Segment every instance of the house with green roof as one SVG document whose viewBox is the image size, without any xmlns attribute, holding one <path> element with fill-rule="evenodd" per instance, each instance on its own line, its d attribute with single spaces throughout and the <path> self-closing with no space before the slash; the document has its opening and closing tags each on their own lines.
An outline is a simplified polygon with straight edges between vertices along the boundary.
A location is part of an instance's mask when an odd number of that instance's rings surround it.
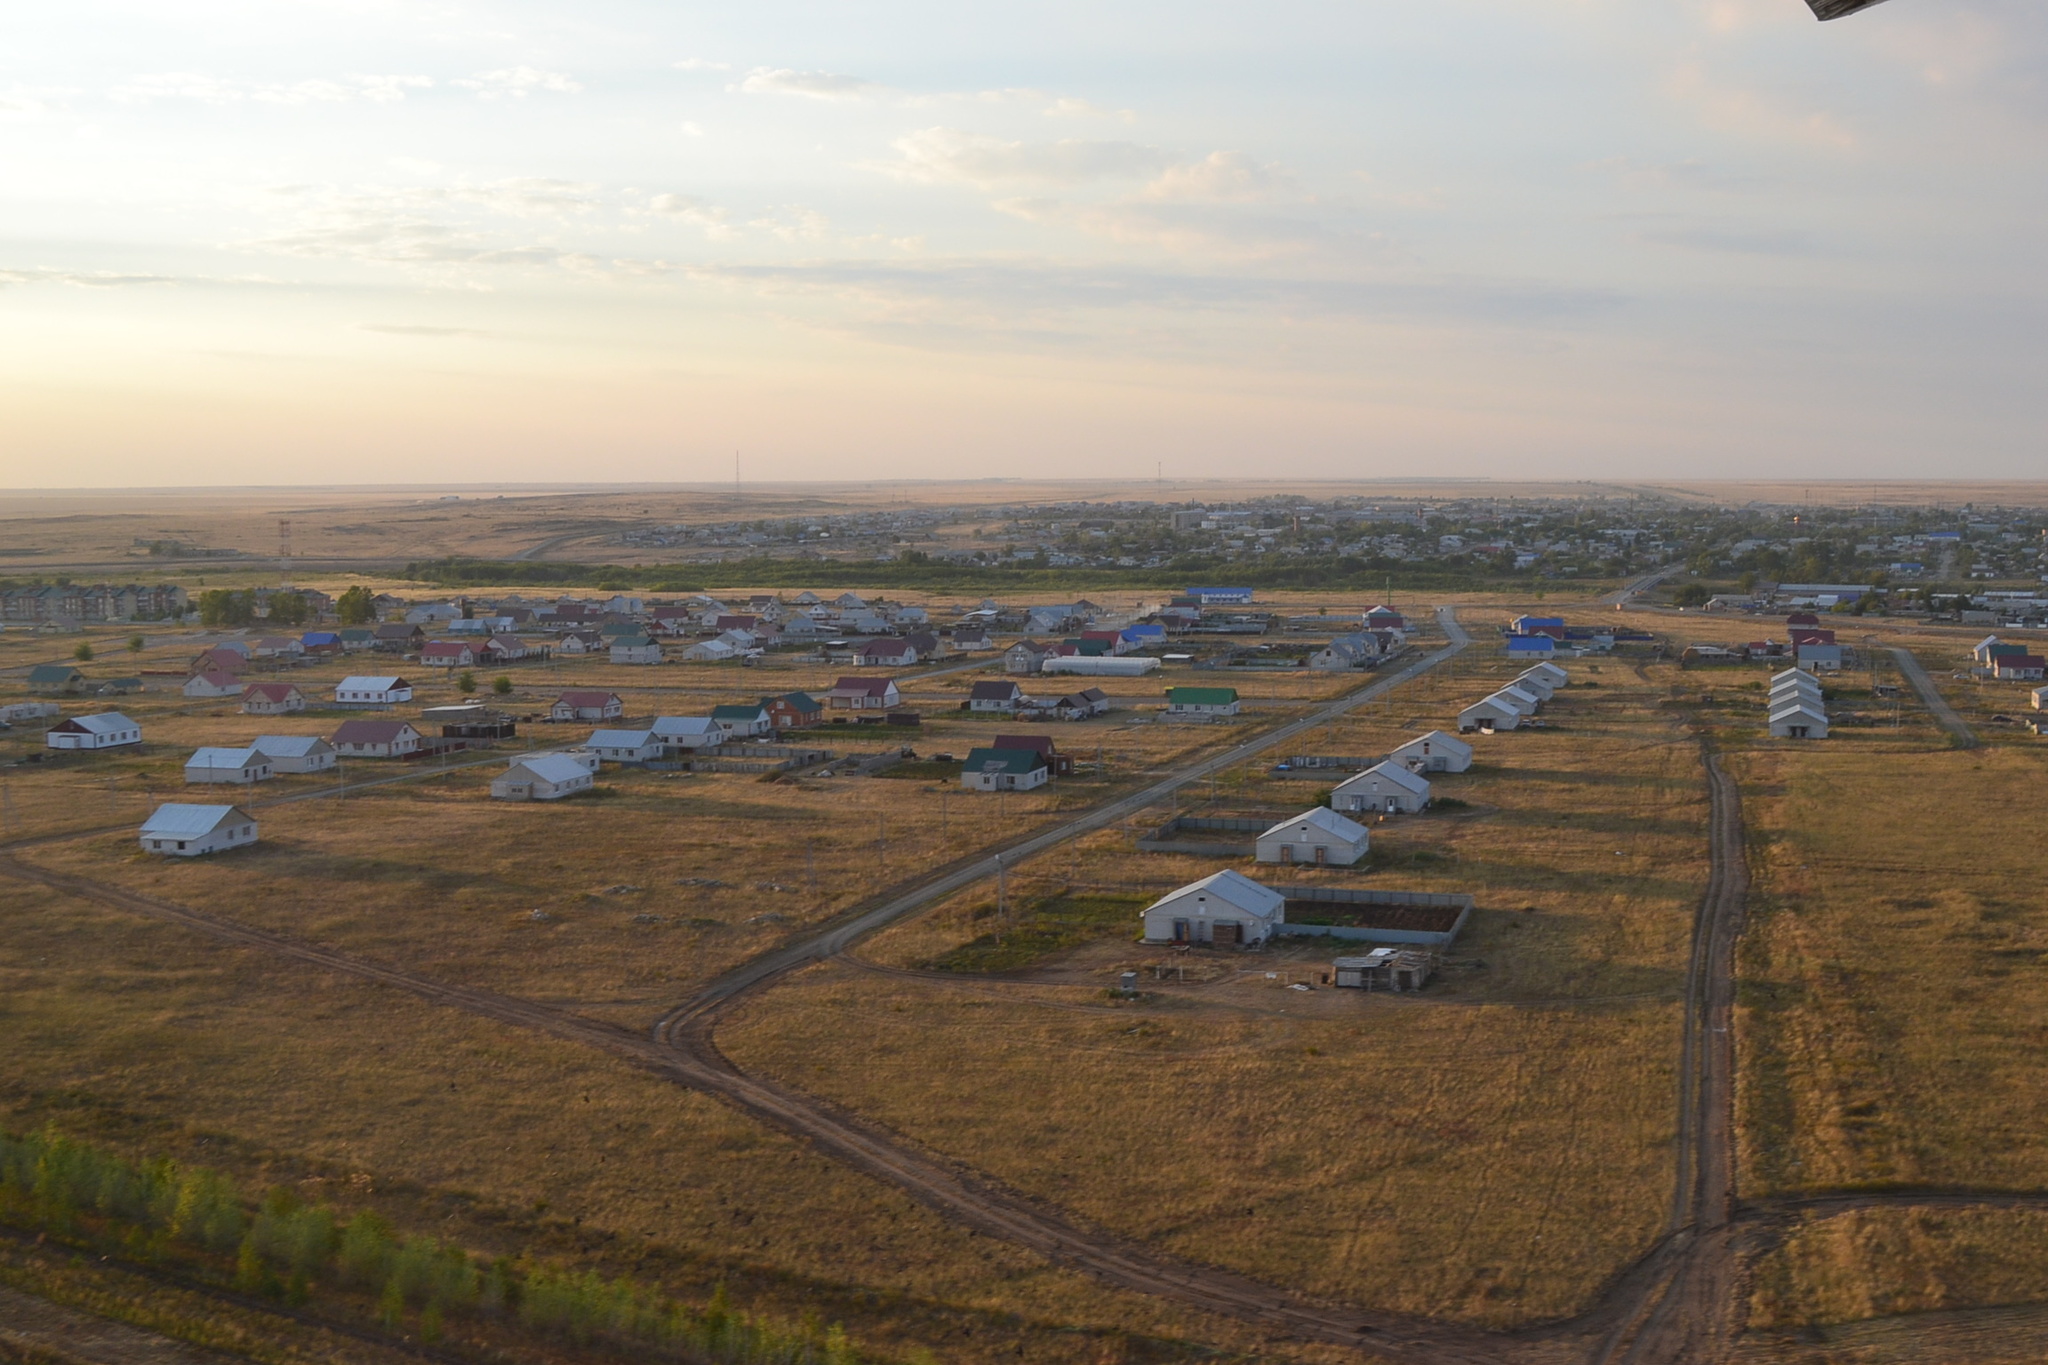
<svg viewBox="0 0 2048 1365">
<path fill-rule="evenodd" d="M 1224 687 L 1174 687 L 1166 690 L 1168 716 L 1212 718 L 1237 716 L 1241 710 L 1237 689 Z"/>
<path fill-rule="evenodd" d="M 767 707 L 759 703 L 746 704 L 729 704 L 716 706 L 711 710 L 710 719 L 719 726 L 727 741 L 765 735 L 773 728 L 771 715 Z"/>
<path fill-rule="evenodd" d="M 1051 777 L 1051 767 L 1044 754 L 1034 750 L 985 747 L 972 749 L 963 764 L 961 781 L 963 788 L 973 791 L 1029 790 L 1044 785 Z"/>
<path fill-rule="evenodd" d="M 77 668 L 64 664 L 37 665 L 30 669 L 27 679 L 29 690 L 33 693 L 44 695 L 75 694 L 81 691 L 85 682 L 85 675 Z"/>
</svg>

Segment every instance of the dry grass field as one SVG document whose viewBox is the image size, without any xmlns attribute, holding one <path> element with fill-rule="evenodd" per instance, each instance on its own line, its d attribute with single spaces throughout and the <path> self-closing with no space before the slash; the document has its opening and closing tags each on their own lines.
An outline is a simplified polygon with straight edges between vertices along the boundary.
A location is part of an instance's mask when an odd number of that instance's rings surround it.
<svg viewBox="0 0 2048 1365">
<path fill-rule="evenodd" d="M 1094 1222 L 1177 1251 L 1339 1299 L 1506 1326 L 1570 1314 L 1657 1234 L 1669 1193 L 1679 982 L 1692 908 L 1704 878 L 1702 789 L 1696 745 L 1659 703 L 1667 681 L 1609 661 L 1595 687 L 1560 693 L 1544 730 L 1481 738 L 1482 765 L 1439 786 L 1470 808 L 1394 821 L 1378 828 L 1371 873 L 1293 871 L 1290 877 L 1476 893 L 1481 907 L 1441 984 L 1413 999 L 1285 990 L 1327 963 L 1328 947 L 1197 954 L 1188 985 L 1147 980 L 1135 1006 L 1104 998 L 1115 971 L 1171 956 L 1131 944 L 1136 922 L 1021 979 L 915 977 L 827 966 L 749 1002 L 719 1037 L 734 1059 L 816 1092 Z M 1129 830 L 1108 830 L 1020 869 L 1011 887 L 1021 902 L 1068 887 L 1110 893 L 1162 888 L 1232 863 L 1134 852 Z M 884 935 L 863 951 L 900 969 L 986 933 L 994 888 L 983 884 Z M 1411 733 L 1404 710 L 1430 726 L 1506 663 L 1483 642 L 1455 685 L 1337 725 L 1337 752 L 1370 752 Z M 1316 786 L 1249 773 L 1220 781 L 1218 802 L 1282 815 L 1309 803 Z"/>
</svg>

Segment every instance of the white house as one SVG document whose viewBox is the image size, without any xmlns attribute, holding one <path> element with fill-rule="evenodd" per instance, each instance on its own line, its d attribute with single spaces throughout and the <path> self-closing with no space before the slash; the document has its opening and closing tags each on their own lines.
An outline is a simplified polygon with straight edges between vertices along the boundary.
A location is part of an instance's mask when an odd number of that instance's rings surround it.
<svg viewBox="0 0 2048 1365">
<path fill-rule="evenodd" d="M 1407 742 L 1391 751 L 1387 760 L 1417 772 L 1463 772 L 1470 768 L 1474 751 L 1471 745 L 1441 731 L 1434 730 Z"/>
<path fill-rule="evenodd" d="M 573 748 L 541 751 L 514 756 L 508 760 L 508 768 L 540 757 L 561 757 L 580 764 L 586 771 L 594 774 L 600 770 L 601 763 L 597 754 L 586 747 L 579 746 Z"/>
<path fill-rule="evenodd" d="M 588 690 L 573 690 L 562 693 L 550 708 L 549 719 L 553 721 L 600 721 L 618 719 L 623 715 L 623 701 L 615 692 Z"/>
<path fill-rule="evenodd" d="M 1236 716 L 1241 706 L 1235 688 L 1219 687 L 1173 687 L 1167 689 L 1167 714 L 1178 716 Z"/>
<path fill-rule="evenodd" d="M 141 743 L 141 731 L 138 723 L 117 711 L 69 718 L 58 723 L 45 732 L 46 747 L 53 749 L 101 749 Z"/>
<path fill-rule="evenodd" d="M 1264 863 L 1331 865 L 1349 866 L 1359 861 L 1368 852 L 1370 833 L 1365 827 L 1328 808 L 1319 806 L 1303 814 L 1275 826 L 1258 836 L 1255 847 L 1257 861 Z"/>
<path fill-rule="evenodd" d="M 650 731 L 662 745 L 669 748 L 694 749 L 718 745 L 726 741 L 726 733 L 717 721 L 709 717 L 685 717 L 663 716 L 654 720 Z"/>
<path fill-rule="evenodd" d="M 491 795 L 496 799 L 522 801 L 559 799 L 590 788 L 593 780 L 591 772 L 583 763 L 565 754 L 552 753 L 528 757 L 514 762 L 507 771 L 491 783 Z"/>
<path fill-rule="evenodd" d="M 190 857 L 254 843 L 258 837 L 257 823 L 247 813 L 232 805 L 213 805 L 166 803 L 156 809 L 140 828 L 140 844 L 145 851 L 170 856 Z"/>
<path fill-rule="evenodd" d="M 330 742 L 336 753 L 353 757 L 379 757 L 402 758 L 419 750 L 420 733 L 406 721 L 350 720 L 337 727 Z"/>
<path fill-rule="evenodd" d="M 412 686 L 403 677 L 385 676 L 351 675 L 336 683 L 334 696 L 337 703 L 359 705 L 394 705 L 411 701 L 413 696 Z"/>
<path fill-rule="evenodd" d="M 663 661 L 662 647 L 657 641 L 645 635 L 633 636 L 620 636 L 613 639 L 610 649 L 610 661 L 614 664 L 657 665 Z"/>
<path fill-rule="evenodd" d="M 243 748 L 205 747 L 198 749 L 184 765 L 184 780 L 188 783 L 226 783 L 249 784 L 270 779 L 273 774 L 272 763 L 268 756 L 252 746 Z"/>
<path fill-rule="evenodd" d="M 244 713 L 261 715 L 294 713 L 305 710 L 305 699 L 301 691 L 294 684 L 279 682 L 258 682 L 249 684 L 243 690 L 239 709 Z"/>
<path fill-rule="evenodd" d="M 623 763 L 644 763 L 660 759 L 663 753 L 663 740 L 651 729 L 633 730 L 611 729 L 594 730 L 585 746 L 602 759 Z"/>
<path fill-rule="evenodd" d="M 981 791 L 1029 790 L 1045 785 L 1051 775 L 1051 767 L 1043 754 L 1035 750 L 1015 748 L 978 747 L 971 749 L 962 765 L 961 782 L 963 789 Z"/>
<path fill-rule="evenodd" d="M 1348 779 L 1332 791 L 1332 806 L 1339 811 L 1410 814 L 1420 812 L 1430 801 L 1431 786 L 1428 780 L 1396 762 L 1383 762 Z"/>
<path fill-rule="evenodd" d="M 1007 679 L 974 682 L 969 695 L 969 710 L 977 712 L 993 712 L 1007 715 L 1015 712 L 1025 697 L 1019 685 Z"/>
<path fill-rule="evenodd" d="M 1519 725 L 1523 713 L 1517 708 L 1495 697 L 1488 697 L 1464 709 L 1458 716 L 1458 726 L 1461 733 L 1479 730 L 1512 730 Z"/>
<path fill-rule="evenodd" d="M 769 711 L 764 705 L 756 704 L 727 704 L 714 707 L 710 718 L 721 730 L 728 741 L 768 735 L 774 728 Z"/>
<path fill-rule="evenodd" d="M 249 746 L 269 758 L 274 774 L 300 774 L 326 771 L 335 767 L 336 755 L 333 746 L 318 736 L 263 735 L 255 738 Z"/>
<path fill-rule="evenodd" d="M 216 698 L 240 695 L 245 687 L 242 681 L 232 674 L 221 670 L 209 670 L 190 677 L 181 689 L 186 698 Z"/>
<path fill-rule="evenodd" d="M 678 655 L 680 662 L 722 662 L 739 656 L 742 651 L 727 640 L 720 637 L 691 644 Z"/>
<path fill-rule="evenodd" d="M 1824 739 L 1828 737 L 1829 723 L 1826 714 L 1815 704 L 1802 700 L 1774 704 L 1769 716 L 1768 727 L 1770 734 L 1775 737 L 1799 739 Z"/>
<path fill-rule="evenodd" d="M 1236 945 L 1264 942 L 1278 925 L 1285 923 L 1285 897 L 1233 870 L 1225 870 L 1169 893 L 1142 912 L 1144 938 L 1147 943 L 1174 943 Z"/>
</svg>

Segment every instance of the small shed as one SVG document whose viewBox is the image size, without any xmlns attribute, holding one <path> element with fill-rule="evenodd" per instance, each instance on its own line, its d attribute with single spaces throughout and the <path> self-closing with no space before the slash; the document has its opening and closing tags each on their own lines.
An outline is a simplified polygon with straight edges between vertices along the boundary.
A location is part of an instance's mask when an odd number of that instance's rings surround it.
<svg viewBox="0 0 2048 1365">
<path fill-rule="evenodd" d="M 1396 762 L 1388 761 L 1376 765 L 1338 785 L 1332 792 L 1332 805 L 1339 812 L 1417 813 L 1426 807 L 1430 799 L 1431 785 L 1428 780 Z"/>
<path fill-rule="evenodd" d="M 179 803 L 167 803 L 159 806 L 143 824 L 139 832 L 141 847 L 147 852 L 169 856 L 193 857 L 254 843 L 258 838 L 258 823 L 242 809 L 232 805 L 210 805 Z"/>
<path fill-rule="evenodd" d="M 265 735 L 256 737 L 250 745 L 269 759 L 273 772 L 277 774 L 302 774 L 328 771 L 334 767 L 336 760 L 335 748 L 327 741 L 317 736 Z"/>
<path fill-rule="evenodd" d="M 1436 955 L 1418 950 L 1383 947 L 1358 956 L 1339 957 L 1332 960 L 1332 976 L 1335 987 L 1368 990 L 1388 990 L 1402 992 L 1420 990 L 1434 973 L 1437 963 Z"/>
<path fill-rule="evenodd" d="M 1320 806 L 1270 828 L 1257 837 L 1255 851 L 1256 861 L 1266 863 L 1350 866 L 1366 856 L 1371 838 L 1367 828 L 1328 808 Z"/>
<path fill-rule="evenodd" d="M 212 783 L 251 784 L 273 777 L 273 766 L 269 757 L 256 747 L 230 748 L 209 746 L 200 748 L 187 760 L 182 773 L 187 784 Z"/>
<path fill-rule="evenodd" d="M 1472 745 L 1436 729 L 1408 741 L 1390 752 L 1387 760 L 1418 772 L 1437 772 L 1460 773 L 1470 768 L 1474 752 Z"/>
<path fill-rule="evenodd" d="M 1285 919 L 1285 897 L 1233 870 L 1223 871 L 1170 892 L 1141 913 L 1145 942 L 1157 944 L 1171 943 L 1234 946 L 1264 942 Z"/>
<path fill-rule="evenodd" d="M 591 770 L 582 762 L 565 754 L 551 753 L 527 757 L 514 762 L 508 770 L 491 783 L 491 794 L 495 799 L 518 801 L 541 801 L 558 799 L 590 789 L 593 780 Z"/>
</svg>

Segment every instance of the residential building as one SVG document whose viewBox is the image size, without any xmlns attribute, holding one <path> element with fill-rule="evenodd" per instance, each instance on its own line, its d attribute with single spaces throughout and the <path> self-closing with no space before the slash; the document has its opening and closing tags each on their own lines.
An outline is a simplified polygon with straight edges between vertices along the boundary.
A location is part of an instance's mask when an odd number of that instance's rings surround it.
<svg viewBox="0 0 2048 1365">
<path fill-rule="evenodd" d="M 593 731 L 585 747 L 602 759 L 625 764 L 642 764 L 663 758 L 665 741 L 654 729 L 644 729 L 600 729 Z"/>
<path fill-rule="evenodd" d="M 716 746 L 725 742 L 727 733 L 717 721 L 709 717 L 685 717 L 663 716 L 655 719 L 650 728 L 665 750 L 691 750 Z"/>
<path fill-rule="evenodd" d="M 1350 866 L 1365 857 L 1369 849 L 1370 834 L 1367 828 L 1328 808 L 1319 806 L 1274 826 L 1258 836 L 1255 842 L 1256 861 L 1267 863 Z"/>
<path fill-rule="evenodd" d="M 184 780 L 188 783 L 223 783 L 250 784 L 272 778 L 273 770 L 270 758 L 255 747 L 231 748 L 209 746 L 198 749 L 184 764 Z"/>
<path fill-rule="evenodd" d="M 778 731 L 806 728 L 818 724 L 824 717 L 824 705 L 804 692 L 792 692 L 778 696 L 763 698 L 763 704 L 768 710 L 772 727 Z"/>
<path fill-rule="evenodd" d="M 1044 785 L 1051 777 L 1051 767 L 1044 755 L 1030 749 L 1001 749 L 986 747 L 971 749 L 962 766 L 961 783 L 964 789 L 979 791 L 1028 790 Z"/>
<path fill-rule="evenodd" d="M 1993 662 L 1993 676 L 1998 680 L 2021 681 L 2040 681 L 2048 671 L 2048 660 L 2036 653 L 1996 657 Z"/>
<path fill-rule="evenodd" d="M 421 647 L 418 660 L 421 665 L 448 669 L 473 667 L 476 662 L 475 652 L 468 642 L 444 640 L 427 642 Z"/>
<path fill-rule="evenodd" d="M 559 753 L 533 755 L 515 761 L 509 769 L 491 783 L 491 794 L 495 799 L 517 801 L 542 801 L 560 799 L 591 788 L 593 781 L 592 773 L 581 761 Z"/>
<path fill-rule="evenodd" d="M 293 684 L 276 682 L 251 683 L 243 688 L 239 709 L 245 714 L 270 715 L 302 712 L 307 704 L 302 692 Z M 189 689 L 194 679 L 188 682 L 186 695 L 192 695 Z"/>
<path fill-rule="evenodd" d="M 710 718 L 718 725 L 728 741 L 766 735 L 772 728 L 772 720 L 768 710 L 763 704 L 730 704 L 714 706 Z"/>
<path fill-rule="evenodd" d="M 1048 647 L 1034 640 L 1026 639 L 1012 644 L 1004 653 L 1005 673 L 1016 675 L 1034 674 L 1040 672 L 1044 661 L 1049 651 Z"/>
<path fill-rule="evenodd" d="M 1167 715 L 1178 717 L 1204 717 L 1211 718 L 1237 716 L 1240 712 L 1239 696 L 1234 688 L 1220 687 L 1175 687 L 1167 689 Z"/>
<path fill-rule="evenodd" d="M 366 720 L 346 720 L 336 730 L 329 741 L 338 755 L 353 757 L 401 758 L 419 751 L 421 735 L 408 721 Z"/>
<path fill-rule="evenodd" d="M 1431 783 L 1425 778 L 1394 761 L 1385 761 L 1347 779 L 1332 791 L 1332 807 L 1341 812 L 1357 812 L 1414 814 L 1426 808 L 1431 796 Z"/>
<path fill-rule="evenodd" d="M 1169 893 L 1142 912 L 1144 942 L 1156 944 L 1174 943 L 1231 947 L 1265 942 L 1285 920 L 1286 897 L 1233 870 L 1225 870 Z"/>
<path fill-rule="evenodd" d="M 336 751 L 328 741 L 317 736 L 262 735 L 255 738 L 250 745 L 268 758 L 275 774 L 304 774 L 328 771 L 336 765 Z"/>
<path fill-rule="evenodd" d="M 893 679 L 841 676 L 826 696 L 829 708 L 860 711 L 871 710 L 885 711 L 900 705 L 901 697 Z"/>
<path fill-rule="evenodd" d="M 142 743 L 142 733 L 138 723 L 118 712 L 107 712 L 69 718 L 54 724 L 45 733 L 45 747 L 56 750 L 97 750 Z"/>
<path fill-rule="evenodd" d="M 906 640 L 885 637 L 864 642 L 857 651 L 856 658 L 858 665 L 865 667 L 908 667 L 918 662 L 919 656 L 917 650 Z"/>
<path fill-rule="evenodd" d="M 652 638 L 644 634 L 613 636 L 609 653 L 610 661 L 616 665 L 657 665 L 663 662 L 662 646 Z"/>
<path fill-rule="evenodd" d="M 1022 689 L 1015 682 L 1006 679 L 974 682 L 969 697 L 969 710 L 975 712 L 988 712 L 1004 714 L 1013 714 L 1025 698 Z"/>
<path fill-rule="evenodd" d="M 615 692 L 588 690 L 572 690 L 560 694 L 550 708 L 549 717 L 552 722 L 577 721 L 594 722 L 618 719 L 623 716 L 623 701 Z"/>
<path fill-rule="evenodd" d="M 238 696 L 244 692 L 245 685 L 237 675 L 224 671 L 211 670 L 188 677 L 182 688 L 182 693 L 186 698 L 203 699 Z"/>
<path fill-rule="evenodd" d="M 230 805 L 167 803 L 158 807 L 139 829 L 140 845 L 145 851 L 168 856 L 198 856 L 230 848 L 252 844 L 259 839 L 257 822 L 240 808 Z"/>
<path fill-rule="evenodd" d="M 45 695 L 76 694 L 82 690 L 85 682 L 85 675 L 78 668 L 62 664 L 36 665 L 29 670 L 27 681 L 29 691 L 34 694 Z"/>
<path fill-rule="evenodd" d="M 1090 687 L 1064 695 L 1055 703 L 1054 710 L 1064 719 L 1079 720 L 1107 713 L 1110 709 L 1110 697 L 1099 688 Z"/>
<path fill-rule="evenodd" d="M 389 675 L 353 675 L 344 678 L 335 685 L 334 698 L 339 705 L 388 706 L 412 701 L 413 689 L 409 682 L 401 677 Z"/>
</svg>

